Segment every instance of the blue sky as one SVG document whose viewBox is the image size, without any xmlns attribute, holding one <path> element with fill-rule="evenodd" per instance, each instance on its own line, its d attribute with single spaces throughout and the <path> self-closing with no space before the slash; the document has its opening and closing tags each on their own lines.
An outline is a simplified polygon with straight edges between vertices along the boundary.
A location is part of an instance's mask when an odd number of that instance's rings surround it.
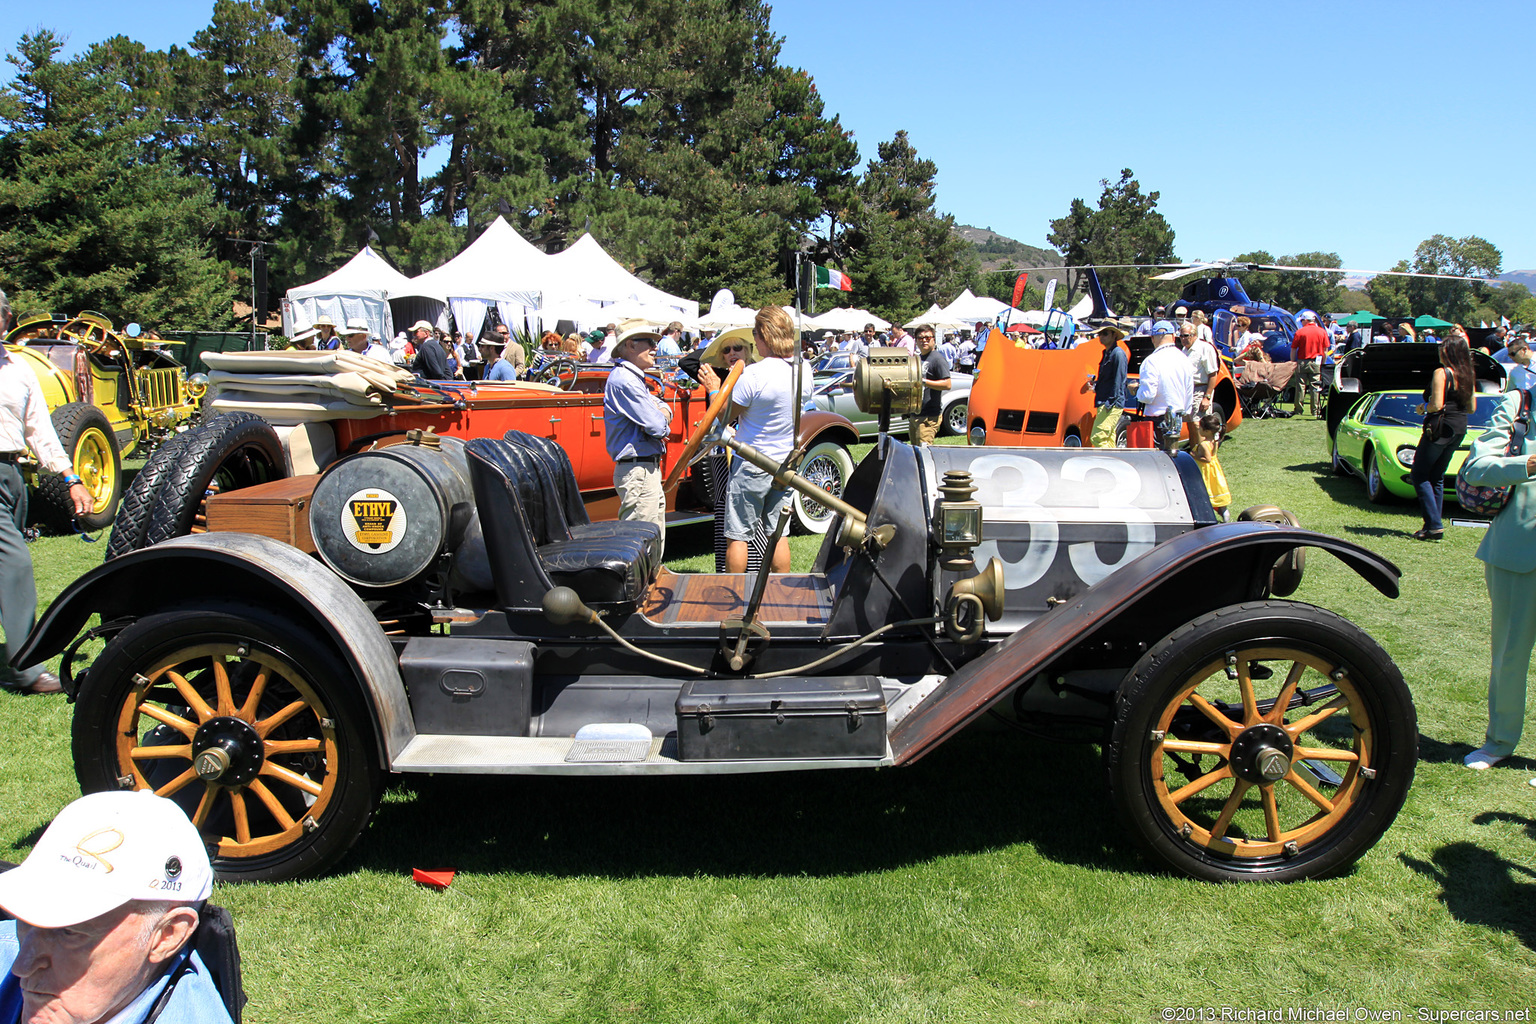
<svg viewBox="0 0 1536 1024">
<path fill-rule="evenodd" d="M 1536 215 L 1527 184 L 1535 157 L 1524 71 L 1536 24 L 1536 3 L 1524 2 L 1394 2 L 1172 3 L 883 0 L 833 3 L 786 0 L 775 5 L 772 27 L 785 38 L 782 61 L 807 69 L 868 160 L 900 128 L 939 167 L 938 206 L 958 219 L 1043 246 L 1049 219 L 1063 215 L 1074 197 L 1096 200 L 1100 181 L 1130 166 L 1173 226 L 1180 258 L 1221 258 L 1257 248 L 1279 255 L 1311 250 L 1337 251 L 1349 267 L 1384 270 L 1432 234 L 1483 235 L 1503 250 L 1505 270 L 1536 268 Z M 156 48 L 186 41 L 209 20 L 210 0 L 158 0 L 147 4 L 65 0 L 48 6 L 7 2 L 0 11 L 0 41 L 8 52 L 22 33 L 44 25 L 69 35 L 72 49 L 120 32 Z"/>
</svg>

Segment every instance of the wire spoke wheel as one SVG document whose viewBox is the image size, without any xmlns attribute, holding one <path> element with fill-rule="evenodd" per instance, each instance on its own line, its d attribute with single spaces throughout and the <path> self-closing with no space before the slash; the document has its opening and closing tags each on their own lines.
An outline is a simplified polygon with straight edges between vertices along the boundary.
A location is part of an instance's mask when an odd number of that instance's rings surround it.
<svg viewBox="0 0 1536 1024">
<path fill-rule="evenodd" d="M 1313 879 L 1345 870 L 1381 837 L 1403 803 L 1417 759 L 1417 730 L 1412 700 L 1392 660 L 1361 630 L 1331 612 L 1291 601 L 1266 601 L 1226 607 L 1187 623 L 1144 654 L 1123 685 L 1106 759 L 1111 789 L 1121 814 L 1148 850 L 1169 866 L 1197 877 L 1220 881 Z"/>
<path fill-rule="evenodd" d="M 76 768 L 84 792 L 113 788 L 148 789 L 179 803 L 212 846 L 215 872 L 226 880 L 280 880 L 314 874 L 334 863 L 359 836 L 371 815 L 377 776 L 362 710 L 345 668 L 323 643 L 254 609 L 248 613 L 198 612 L 148 615 L 113 639 L 84 676 L 73 730 Z"/>
<path fill-rule="evenodd" d="M 147 788 L 182 803 L 200 830 L 217 836 L 220 856 L 248 857 L 271 853 L 316 828 L 335 793 L 337 756 L 334 718 L 296 668 L 273 655 L 229 643 L 177 650 L 142 676 L 122 705 L 118 724 L 117 761 L 124 777 L 131 775 L 133 788 Z"/>
<path fill-rule="evenodd" d="M 844 488 L 853 471 L 852 459 L 845 448 L 833 442 L 820 442 L 807 452 L 798 471 L 803 478 L 835 497 L 841 497 Z M 831 509 L 799 491 L 794 491 L 792 502 L 795 525 L 807 533 L 825 533 L 830 527 L 835 514 Z"/>
</svg>

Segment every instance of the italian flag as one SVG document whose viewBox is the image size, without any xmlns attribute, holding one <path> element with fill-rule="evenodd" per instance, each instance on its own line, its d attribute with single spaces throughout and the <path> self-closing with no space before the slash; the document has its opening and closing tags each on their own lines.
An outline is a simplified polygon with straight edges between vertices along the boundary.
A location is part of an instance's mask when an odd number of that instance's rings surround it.
<svg viewBox="0 0 1536 1024">
<path fill-rule="evenodd" d="M 843 291 L 852 291 L 851 278 L 835 269 L 814 265 L 816 287 L 823 288 L 833 288 Z"/>
</svg>

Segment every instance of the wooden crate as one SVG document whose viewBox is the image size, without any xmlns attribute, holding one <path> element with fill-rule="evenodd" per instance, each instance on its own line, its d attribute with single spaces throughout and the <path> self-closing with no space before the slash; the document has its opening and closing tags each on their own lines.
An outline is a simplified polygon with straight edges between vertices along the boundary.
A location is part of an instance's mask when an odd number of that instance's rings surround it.
<svg viewBox="0 0 1536 1024">
<path fill-rule="evenodd" d="M 207 527 L 210 532 L 241 532 L 261 535 L 283 541 L 307 553 L 316 551 L 309 527 L 309 504 L 319 473 L 283 479 L 211 496 L 206 503 Z"/>
</svg>

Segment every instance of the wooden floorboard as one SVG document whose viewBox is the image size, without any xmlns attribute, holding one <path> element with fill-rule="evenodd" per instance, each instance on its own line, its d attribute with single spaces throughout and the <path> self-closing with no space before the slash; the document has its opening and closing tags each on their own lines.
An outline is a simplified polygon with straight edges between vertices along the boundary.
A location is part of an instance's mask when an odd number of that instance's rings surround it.
<svg viewBox="0 0 1536 1024">
<path fill-rule="evenodd" d="M 658 624 L 712 623 L 739 616 L 744 612 L 753 577 L 745 574 L 676 574 L 664 568 L 640 604 L 640 612 Z M 770 577 L 759 616 L 764 623 L 825 623 L 831 608 L 831 586 L 824 576 L 817 574 L 777 574 Z"/>
</svg>

